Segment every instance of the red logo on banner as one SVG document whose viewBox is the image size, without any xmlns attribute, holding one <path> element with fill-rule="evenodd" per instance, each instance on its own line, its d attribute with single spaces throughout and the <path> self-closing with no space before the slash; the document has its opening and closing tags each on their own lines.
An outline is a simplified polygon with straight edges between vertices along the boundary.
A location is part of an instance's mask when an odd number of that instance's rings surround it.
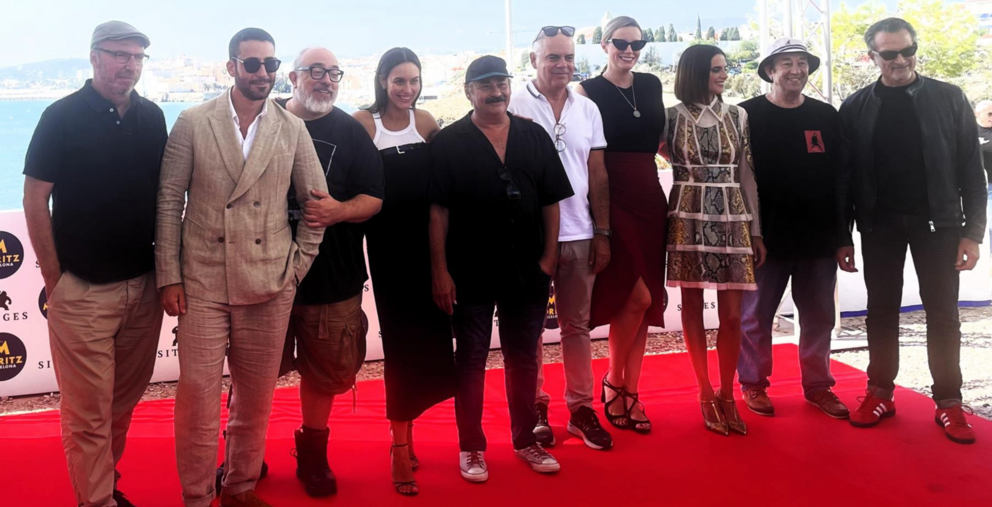
<svg viewBox="0 0 992 507">
<path fill-rule="evenodd" d="M 807 130 L 805 133 L 808 153 L 825 153 L 825 146 L 823 142 L 821 131 L 811 131 Z"/>
</svg>

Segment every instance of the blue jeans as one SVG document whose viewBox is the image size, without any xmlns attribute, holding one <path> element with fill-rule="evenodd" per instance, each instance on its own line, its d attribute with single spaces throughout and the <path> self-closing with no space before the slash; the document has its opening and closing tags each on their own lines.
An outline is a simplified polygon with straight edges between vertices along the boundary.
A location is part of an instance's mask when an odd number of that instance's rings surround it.
<svg viewBox="0 0 992 507">
<path fill-rule="evenodd" d="M 768 378 L 772 373 L 772 331 L 774 317 L 790 278 L 792 278 L 792 297 L 799 314 L 801 330 L 799 344 L 800 364 L 804 393 L 807 398 L 820 391 L 831 388 L 836 383 L 829 370 L 831 333 L 835 323 L 834 289 L 836 281 L 837 264 L 833 258 L 821 258 L 786 260 L 769 257 L 763 265 L 754 272 L 759 290 L 744 292 L 742 303 L 742 344 L 738 367 L 739 381 L 743 389 L 754 387 L 766 388 L 770 385 Z"/>
<path fill-rule="evenodd" d="M 517 294 L 486 303 L 456 304 L 452 321 L 457 346 L 455 357 L 458 384 L 455 405 L 460 451 L 486 451 L 487 442 L 482 423 L 487 359 L 491 341 L 494 309 L 498 310 L 500 343 L 505 366 L 505 386 L 509 407 L 513 447 L 521 450 L 537 442 L 533 431 L 538 418 L 535 406 L 535 393 L 537 386 L 537 344 L 542 332 L 547 309 L 549 287 L 545 286 L 543 291 L 535 291 L 531 294 Z"/>
</svg>

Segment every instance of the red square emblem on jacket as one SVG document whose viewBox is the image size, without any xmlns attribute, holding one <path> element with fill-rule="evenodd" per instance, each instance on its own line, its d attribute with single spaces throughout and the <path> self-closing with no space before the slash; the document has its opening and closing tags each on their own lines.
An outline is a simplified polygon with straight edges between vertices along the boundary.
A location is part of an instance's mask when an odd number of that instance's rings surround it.
<svg viewBox="0 0 992 507">
<path fill-rule="evenodd" d="M 806 130 L 805 134 L 807 145 L 807 149 L 808 153 L 825 153 L 825 146 L 823 142 L 821 131 L 814 131 Z"/>
</svg>

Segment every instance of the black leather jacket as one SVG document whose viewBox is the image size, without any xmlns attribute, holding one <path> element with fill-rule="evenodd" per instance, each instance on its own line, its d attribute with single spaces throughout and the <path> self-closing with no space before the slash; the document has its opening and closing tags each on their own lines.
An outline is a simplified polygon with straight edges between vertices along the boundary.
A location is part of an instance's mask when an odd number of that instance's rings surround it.
<svg viewBox="0 0 992 507">
<path fill-rule="evenodd" d="M 918 75 L 918 80 L 905 91 L 912 96 L 922 133 L 924 161 L 929 202 L 929 224 L 932 231 L 939 227 L 963 227 L 962 236 L 982 243 L 986 223 L 987 181 L 981 157 L 977 125 L 971 106 L 962 90 L 956 86 Z M 838 246 L 852 246 L 851 225 L 855 219 L 860 232 L 871 231 L 877 196 L 877 184 L 875 176 L 873 142 L 881 100 L 875 93 L 876 82 L 860 90 L 845 100 L 840 109 L 842 160 L 837 183 Z"/>
</svg>

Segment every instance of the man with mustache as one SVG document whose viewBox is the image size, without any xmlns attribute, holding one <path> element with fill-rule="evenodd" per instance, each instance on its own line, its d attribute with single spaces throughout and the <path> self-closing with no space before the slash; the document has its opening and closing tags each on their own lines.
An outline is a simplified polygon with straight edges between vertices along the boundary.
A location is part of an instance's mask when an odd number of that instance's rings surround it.
<svg viewBox="0 0 992 507">
<path fill-rule="evenodd" d="M 848 418 L 848 410 L 830 390 L 835 384 L 829 368 L 830 347 L 835 319 L 834 289 L 836 282 L 833 187 L 840 153 L 837 109 L 803 94 L 810 74 L 818 69 L 821 60 L 809 52 L 800 40 L 783 37 L 770 44 L 759 66 L 759 77 L 772 84 L 770 92 L 740 104 L 747 112 L 759 196 L 763 237 L 768 253 L 765 263 L 754 272 L 758 291 L 744 291 L 742 305 L 742 347 L 737 369 L 745 403 L 751 411 L 764 416 L 774 416 L 774 407 L 767 394 L 772 367 L 772 332 L 774 317 L 791 277 L 792 295 L 802 323 L 799 345 L 804 398 L 832 418 Z"/>
<path fill-rule="evenodd" d="M 185 506 L 208 507 L 214 498 L 222 378 L 226 352 L 233 390 L 225 449 L 226 463 L 220 502 L 221 507 L 268 506 L 253 492 L 261 470 L 271 403 L 294 297 L 319 249 L 324 227 L 298 225 L 294 236 L 287 212 L 291 187 L 298 202 L 305 206 L 314 191 L 323 196 L 327 188 L 322 169 L 304 122 L 268 100 L 279 64 L 273 38 L 262 29 L 246 28 L 231 38 L 227 68 L 236 84 L 220 97 L 183 112 L 176 121 L 166 147 L 161 173 L 155 253 L 161 304 L 168 314 L 179 316 L 178 348 L 181 369 L 175 408 L 176 455 Z"/>
<path fill-rule="evenodd" d="M 559 201 L 574 195 L 553 142 L 536 123 L 509 115 L 506 108 L 511 91 L 505 60 L 487 55 L 472 62 L 466 71 L 465 92 L 474 110 L 439 133 L 431 144 L 436 167 L 431 189 L 430 231 L 434 300 L 452 318 L 457 347 L 455 359 L 459 383 L 455 403 L 460 445 L 460 470 L 464 479 L 479 483 L 489 479 L 484 454 L 487 444 L 482 424 L 487 359 L 492 330 L 494 308 L 498 311 L 500 344 L 504 360 L 513 444 L 517 456 L 537 472 L 550 473 L 561 469 L 557 461 L 537 442 L 534 429 L 538 418 L 534 403 L 538 370 L 536 352 L 546 311 L 551 275 L 555 272 L 559 224 Z"/>
<path fill-rule="evenodd" d="M 110 21 L 97 26 L 92 35 L 90 55 L 94 76 L 78 91 L 47 107 L 35 130 L 25 160 L 24 208 L 29 234 L 43 276 L 49 304 L 48 322 L 52 355 L 59 387 L 63 445 L 77 504 L 85 507 L 132 506 L 116 486 L 120 474 L 114 469 L 123 454 L 132 414 L 152 375 L 163 314 L 157 303 L 154 269 L 155 200 L 163 151 L 168 137 L 162 109 L 133 91 L 148 57 L 149 38 L 126 22 Z"/>
<path fill-rule="evenodd" d="M 513 94 L 509 108 L 513 114 L 534 119 L 554 142 L 568 176 L 574 195 L 560 203 L 560 220 L 558 262 L 554 277 L 557 316 L 561 331 L 561 342 L 566 384 L 565 397 L 570 415 L 566 430 L 580 438 L 591 448 L 599 450 L 610 449 L 613 444 L 612 437 L 601 425 L 592 405 L 594 390 L 590 333 L 590 313 L 592 292 L 597 273 L 605 268 L 610 259 L 609 185 L 604 159 L 606 143 L 601 113 L 595 103 L 569 89 L 575 67 L 574 27 L 547 26 L 540 30 L 532 46 L 531 63 L 537 71 L 536 79 L 527 83 L 525 89 Z M 541 444 L 549 448 L 556 443 L 548 419 L 549 394 L 543 391 L 543 343 L 539 339 L 537 348 L 538 382 L 536 398 L 538 421 L 535 431 Z"/>
<path fill-rule="evenodd" d="M 293 88 L 293 98 L 275 101 L 304 121 L 318 155 L 329 192 L 311 191 L 312 199 L 301 206 L 290 198 L 290 223 L 305 223 L 305 227 L 326 227 L 319 252 L 305 279 L 299 284 L 286 339 L 287 350 L 296 345 L 295 367 L 301 375 L 300 394 L 303 424 L 294 434 L 298 467 L 296 473 L 310 496 L 326 496 L 337 492 L 336 479 L 328 464 L 327 451 L 329 432 L 327 424 L 335 396 L 354 388 L 357 374 L 365 358 L 367 329 L 363 328 L 361 307 L 364 284 L 368 279 L 363 246 L 364 223 L 380 210 L 384 193 L 384 177 L 381 156 L 362 125 L 350 115 L 334 106 L 343 72 L 335 55 L 325 48 L 307 48 L 299 54 L 289 75 Z"/>
<path fill-rule="evenodd" d="M 929 365 L 934 381 L 932 392 L 936 406 L 935 421 L 953 442 L 974 443 L 976 434 L 965 418 L 970 409 L 962 403 L 958 298 L 960 273 L 975 268 L 986 225 L 987 184 L 979 146 L 977 126 L 968 99 L 959 87 L 919 75 L 915 70 L 918 45 L 915 29 L 903 19 L 888 18 L 871 25 L 864 36 L 869 55 L 881 72 L 880 79 L 846 99 L 840 110 L 843 156 L 837 190 L 839 245 L 836 257 L 842 271 L 857 272 L 849 221 L 855 219 L 861 236 L 868 298 L 867 332 L 869 348 L 868 389 L 860 407 L 849 416 L 851 425 L 868 428 L 895 414 L 894 391 L 899 359 L 899 316 L 907 245 L 911 250 L 926 314 Z"/>
</svg>

